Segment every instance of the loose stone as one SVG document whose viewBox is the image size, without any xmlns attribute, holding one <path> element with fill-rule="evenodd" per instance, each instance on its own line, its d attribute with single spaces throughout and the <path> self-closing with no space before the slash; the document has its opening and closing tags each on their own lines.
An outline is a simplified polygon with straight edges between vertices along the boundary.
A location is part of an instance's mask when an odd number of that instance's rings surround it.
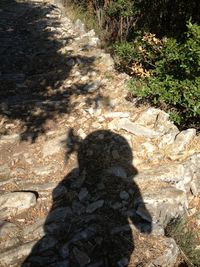
<svg viewBox="0 0 200 267">
<path fill-rule="evenodd" d="M 39 220 L 35 223 L 31 225 L 26 226 L 23 231 L 23 237 L 27 240 L 31 241 L 37 239 L 38 239 L 44 236 L 45 232 L 44 234 L 44 227 L 45 219 L 41 219 Z"/>
<path fill-rule="evenodd" d="M 2 267 L 11 266 L 15 266 L 17 267 L 17 265 L 20 261 L 20 260 L 25 258 L 25 257 L 29 255 L 33 247 L 36 243 L 36 241 L 32 241 L 34 242 L 26 243 L 24 244 L 15 248 L 9 250 L 5 252 L 1 253 L 1 263 Z"/>
<path fill-rule="evenodd" d="M 87 188 L 82 188 L 78 195 L 79 200 L 82 201 L 87 197 L 88 193 L 88 192 Z"/>
<path fill-rule="evenodd" d="M 99 81 L 95 81 L 97 82 L 92 82 L 86 85 L 83 89 L 83 91 L 91 93 L 97 90 L 98 90 L 101 85 L 101 82 Z"/>
<path fill-rule="evenodd" d="M 1 233 L 0 237 L 0 241 L 5 239 L 10 238 L 14 236 L 17 236 L 20 230 L 19 227 L 18 228 L 15 224 L 8 222 L 4 221 L 0 221 L 0 233 Z"/>
<path fill-rule="evenodd" d="M 152 138 L 158 137 L 160 135 L 159 133 L 155 131 L 140 125 L 132 122 L 127 119 L 122 119 L 118 121 L 117 127 L 118 129 L 122 129 L 127 131 L 137 136 L 142 136 Z"/>
<path fill-rule="evenodd" d="M 12 193 L 8 193 L 0 196 L 0 218 L 4 219 L 9 217 L 15 215 L 19 214 L 23 212 L 36 204 L 36 195 L 30 192 L 14 192 Z"/>
<path fill-rule="evenodd" d="M 130 114 L 129 112 L 108 112 L 110 113 L 106 113 L 104 116 L 107 118 L 127 118 L 131 115 Z"/>
<path fill-rule="evenodd" d="M 97 201 L 92 203 L 86 208 L 86 212 L 88 213 L 92 213 L 103 206 L 104 204 L 104 200 L 99 200 Z"/>
<path fill-rule="evenodd" d="M 180 132 L 176 137 L 173 144 L 172 151 L 173 154 L 178 154 L 183 152 L 185 148 L 195 136 L 196 134 L 196 130 L 194 129 L 187 129 L 187 130 Z"/>
<path fill-rule="evenodd" d="M 127 174 L 123 167 L 119 166 L 112 166 L 114 167 L 110 167 L 110 168 L 106 170 L 105 169 L 106 173 L 112 174 L 118 177 L 120 177 L 124 179 L 127 179 Z"/>
<path fill-rule="evenodd" d="M 120 194 L 120 198 L 123 200 L 128 200 L 129 198 L 129 194 L 125 191 L 121 191 Z"/>
</svg>

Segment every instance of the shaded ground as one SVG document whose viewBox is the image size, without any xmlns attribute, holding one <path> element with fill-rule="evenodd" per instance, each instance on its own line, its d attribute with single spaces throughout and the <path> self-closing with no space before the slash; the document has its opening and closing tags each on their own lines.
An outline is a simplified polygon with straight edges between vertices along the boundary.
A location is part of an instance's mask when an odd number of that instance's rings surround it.
<svg viewBox="0 0 200 267">
<path fill-rule="evenodd" d="M 140 198 L 142 203 L 142 197 L 139 189 L 135 183 L 121 178 L 115 174 L 115 170 L 120 167 L 130 176 L 134 177 L 137 171 L 132 165 L 133 156 L 130 148 L 126 140 L 122 137 L 109 131 L 102 130 L 91 133 L 80 145 L 78 152 L 79 169 L 75 169 L 63 179 L 53 191 L 52 195 L 53 203 L 50 213 L 48 215 L 44 225 L 45 236 L 35 245 L 31 253 L 22 266 L 55 266 L 59 263 L 62 266 L 90 266 L 89 264 L 96 266 L 127 266 L 134 251 L 134 229 L 139 229 L 139 232 L 147 233 L 151 233 L 151 217 L 146 209 L 146 215 L 148 218 L 148 222 L 141 219 L 136 213 L 136 208 L 134 202 L 135 197 Z M 140 262 L 145 265 L 146 259 L 141 257 Z M 134 259 L 134 264 L 129 266 L 135 266 L 136 262 Z"/>
<path fill-rule="evenodd" d="M 34 140 L 41 134 L 45 132 L 45 125 L 49 119 L 55 119 L 57 114 L 68 114 L 74 110 L 76 103 L 72 103 L 71 99 L 73 95 L 83 94 L 87 92 L 76 90 L 76 83 L 71 87 L 65 83 L 66 79 L 70 77 L 71 72 L 77 62 L 86 64 L 79 75 L 82 75 L 94 69 L 92 67 L 95 57 L 76 54 L 69 48 L 63 52 L 62 48 L 73 41 L 73 34 L 68 34 L 59 20 L 61 13 L 55 6 L 45 3 L 30 2 L 18 3 L 11 0 L 2 2 L 2 6 L 0 20 L 0 59 L 1 63 L 0 72 L 0 79 L 1 83 L 0 88 L 0 111 L 3 125 L 5 120 L 11 121 L 16 120 L 21 128 L 21 138 L 24 139 L 30 138 Z M 1 133 L 9 132 L 2 124 Z M 81 90 L 87 83 L 82 83 Z"/>
</svg>

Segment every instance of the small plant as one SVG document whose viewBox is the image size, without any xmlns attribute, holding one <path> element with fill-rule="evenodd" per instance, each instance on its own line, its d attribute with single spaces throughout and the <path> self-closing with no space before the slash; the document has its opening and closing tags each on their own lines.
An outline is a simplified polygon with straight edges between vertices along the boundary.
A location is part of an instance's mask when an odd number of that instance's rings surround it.
<svg viewBox="0 0 200 267">
<path fill-rule="evenodd" d="M 66 8 L 67 15 L 74 21 L 78 19 L 80 19 L 85 25 L 88 30 L 94 29 L 96 34 L 99 35 L 101 35 L 102 31 L 99 26 L 94 14 L 88 9 L 87 9 L 85 4 L 81 3 L 73 3 L 73 1 L 71 0 L 64 0 L 64 1 Z"/>
<path fill-rule="evenodd" d="M 127 65 L 131 63 L 133 60 L 133 45 L 131 43 L 127 42 L 123 42 L 119 43 L 115 43 L 113 46 L 114 51 L 117 58 L 118 58 L 118 62 L 120 65 L 120 61 L 122 64 L 123 62 L 127 64 Z"/>
<path fill-rule="evenodd" d="M 184 219 L 179 218 L 169 223 L 167 227 L 166 228 L 166 235 L 171 237 L 175 239 L 176 242 L 179 247 L 181 254 L 182 257 L 187 265 L 187 266 L 192 267 L 200 267 L 200 250 L 198 247 L 198 243 L 197 234 L 194 229 L 191 229 L 188 222 Z"/>
<path fill-rule="evenodd" d="M 114 16 L 121 17 L 126 18 L 124 17 L 129 17 L 134 15 L 134 2 L 129 0 L 117 0 L 115 1 L 111 1 L 109 5 L 108 5 L 106 10 L 108 15 L 114 17 Z"/>
<path fill-rule="evenodd" d="M 161 40 L 155 37 L 155 35 L 150 33 L 145 33 L 137 32 L 136 31 L 134 40 L 131 42 L 123 41 L 125 42 L 118 42 L 113 45 L 113 48 L 115 56 L 119 65 L 123 65 L 129 67 L 129 71 L 130 75 L 132 70 L 134 75 L 134 70 L 135 66 L 139 66 L 143 68 L 144 70 L 148 71 L 154 68 L 155 68 L 155 63 L 161 57 L 161 53 L 164 40 Z"/>
</svg>

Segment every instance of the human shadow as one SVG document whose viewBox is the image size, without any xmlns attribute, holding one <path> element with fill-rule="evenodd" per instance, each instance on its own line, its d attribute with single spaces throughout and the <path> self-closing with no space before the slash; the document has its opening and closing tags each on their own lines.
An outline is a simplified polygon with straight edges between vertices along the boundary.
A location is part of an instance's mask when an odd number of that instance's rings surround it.
<svg viewBox="0 0 200 267">
<path fill-rule="evenodd" d="M 68 24 L 66 25 L 61 18 L 61 12 L 58 7 L 46 1 L 38 3 L 37 1 L 21 2 L 13 0 L 2 0 L 0 4 L 0 106 L 0 121 L 1 125 L 0 134 L 10 134 L 15 130 L 21 133 L 21 139 L 25 140 L 29 139 L 34 142 L 38 137 L 47 131 L 49 121 L 55 121 L 63 115 L 72 113 L 79 103 L 76 99 L 76 96 L 88 94 L 88 98 L 91 98 L 91 93 L 86 90 L 89 81 L 81 81 L 81 77 L 95 70 L 94 66 L 95 56 L 89 56 L 81 50 L 81 43 L 80 46 L 80 53 L 74 50 L 72 43 L 76 36 L 73 32 Z M 73 76 L 75 72 L 79 72 L 79 76 Z"/>
<path fill-rule="evenodd" d="M 125 138 L 115 133 L 108 130 L 101 130 L 90 133 L 80 144 L 77 153 L 79 168 L 72 170 L 58 185 L 53 191 L 52 195 L 53 201 L 52 207 L 46 219 L 44 226 L 44 236 L 33 248 L 30 254 L 20 267 L 68 266 L 72 267 L 83 266 L 91 267 L 98 266 L 106 267 L 127 266 L 129 265 L 130 258 L 134 250 L 134 229 L 138 229 L 138 232 L 151 233 L 151 216 L 142 201 L 142 196 L 138 187 L 134 181 L 134 177 L 137 173 L 136 169 L 132 164 L 133 159 L 132 150 Z M 137 205 L 134 200 L 139 197 L 143 206 L 143 210 L 146 214 L 147 221 L 144 221 L 137 213 Z"/>
</svg>

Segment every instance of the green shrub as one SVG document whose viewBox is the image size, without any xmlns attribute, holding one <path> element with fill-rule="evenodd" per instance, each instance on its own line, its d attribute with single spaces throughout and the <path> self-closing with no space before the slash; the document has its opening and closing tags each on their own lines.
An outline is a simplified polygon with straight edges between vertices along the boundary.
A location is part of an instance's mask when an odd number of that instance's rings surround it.
<svg viewBox="0 0 200 267">
<path fill-rule="evenodd" d="M 123 42 L 121 43 L 116 43 L 113 45 L 113 49 L 116 57 L 119 64 L 122 63 L 128 64 L 132 62 L 133 58 L 133 45 L 131 43 L 127 42 Z"/>
<path fill-rule="evenodd" d="M 148 99 L 151 102 L 156 105 L 164 106 L 171 114 L 173 120 L 179 125 L 192 120 L 198 120 L 200 117 L 200 75 L 199 77 L 200 69 L 200 26 L 199 26 L 190 22 L 187 25 L 187 32 L 185 41 L 179 43 L 174 39 L 170 38 L 163 42 L 162 48 L 159 52 L 159 56 L 156 55 L 155 67 L 151 71 L 151 75 L 139 81 L 136 79 L 130 81 L 130 88 L 135 95 Z M 150 59 L 152 62 L 152 53 Z"/>
<path fill-rule="evenodd" d="M 112 17 L 129 17 L 134 15 L 134 1 L 126 0 L 118 0 L 114 1 L 111 1 L 107 7 L 106 11 L 109 16 Z"/>
<path fill-rule="evenodd" d="M 117 63 L 128 67 L 131 68 L 133 64 L 141 64 L 144 68 L 148 70 L 154 68 L 155 66 L 155 62 L 160 58 L 163 41 L 155 37 L 155 35 L 150 33 L 146 33 L 136 32 L 135 34 L 134 41 L 130 42 L 125 41 L 123 42 L 118 42 L 113 45 L 113 48 L 114 54 L 117 59 Z"/>
</svg>

